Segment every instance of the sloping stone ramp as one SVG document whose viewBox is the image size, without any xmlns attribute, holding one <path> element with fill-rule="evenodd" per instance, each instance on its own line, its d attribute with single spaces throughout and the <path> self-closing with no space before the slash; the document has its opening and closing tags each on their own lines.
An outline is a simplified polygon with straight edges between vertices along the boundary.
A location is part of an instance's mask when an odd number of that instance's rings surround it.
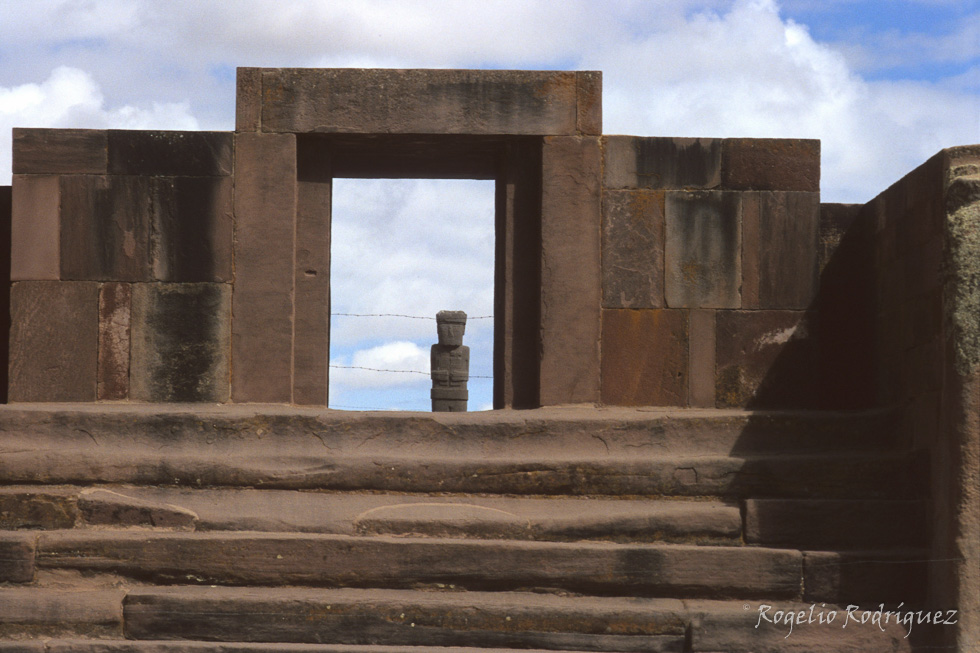
<svg viewBox="0 0 980 653">
<path fill-rule="evenodd" d="M 925 593 L 926 537 L 923 495 L 925 459 L 895 444 L 898 420 L 891 413 L 755 413 L 739 411 L 658 411 L 569 408 L 460 414 L 348 413 L 276 407 L 99 406 L 11 405 L 0 411 L 0 652 L 167 653 L 263 653 L 268 651 L 370 653 L 522 651 L 837 652 L 910 651 L 927 636 L 925 629 L 865 620 L 846 607 L 914 609 Z"/>
</svg>

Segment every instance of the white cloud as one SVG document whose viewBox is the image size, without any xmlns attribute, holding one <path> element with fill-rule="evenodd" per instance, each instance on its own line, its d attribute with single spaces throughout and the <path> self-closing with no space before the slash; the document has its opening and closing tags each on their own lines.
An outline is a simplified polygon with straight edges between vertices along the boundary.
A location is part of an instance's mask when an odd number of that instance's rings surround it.
<svg viewBox="0 0 980 653">
<path fill-rule="evenodd" d="M 434 318 L 438 310 L 464 310 L 471 316 L 493 315 L 494 207 L 493 182 L 460 180 L 341 180 L 334 183 L 331 269 L 332 309 L 335 313 L 395 313 Z M 339 347 L 372 338 L 400 338 L 429 341 L 435 338 L 435 321 L 392 318 L 337 318 L 332 325 L 332 346 Z M 489 320 L 471 321 L 467 327 L 467 341 L 478 338 L 480 331 L 493 327 Z"/>
<path fill-rule="evenodd" d="M 106 108 L 105 99 L 99 87 L 88 73 L 79 69 L 63 66 L 54 70 L 46 80 L 40 83 L 31 83 L 0 89 L 0 184 L 9 184 L 11 169 L 11 131 L 13 127 L 41 127 L 60 128 L 71 127 L 137 129 L 198 129 L 198 123 L 190 113 L 188 104 L 154 103 L 148 108 L 126 105 Z"/>
<path fill-rule="evenodd" d="M 923 82 L 866 82 L 850 70 L 842 53 L 812 39 L 805 27 L 782 19 L 775 3 L 739 1 L 726 13 L 698 13 L 666 34 L 652 33 L 640 39 L 594 52 L 585 63 L 605 71 L 604 115 L 606 132 L 669 136 L 805 137 L 822 139 L 823 172 L 822 187 L 825 201 L 866 201 L 943 147 L 977 141 L 976 123 L 980 104 L 976 95 L 960 93 Z"/>
<path fill-rule="evenodd" d="M 379 388 L 410 385 L 429 384 L 429 353 L 414 343 L 405 341 L 395 341 L 367 349 L 355 351 L 352 356 L 332 359 L 330 373 L 332 392 L 342 393 L 345 388 Z"/>
</svg>

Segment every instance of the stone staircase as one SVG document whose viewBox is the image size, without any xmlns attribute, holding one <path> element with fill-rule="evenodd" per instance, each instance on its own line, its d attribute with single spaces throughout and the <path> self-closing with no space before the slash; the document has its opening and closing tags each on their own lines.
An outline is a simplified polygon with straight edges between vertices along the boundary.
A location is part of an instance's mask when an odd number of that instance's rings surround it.
<svg viewBox="0 0 980 653">
<path fill-rule="evenodd" d="M 830 413 L 568 408 L 459 414 L 358 414 L 273 407 L 11 405 L 0 411 L 0 581 L 0 651 L 134 653 L 307 651 L 402 653 L 425 651 L 904 651 L 926 640 L 923 629 L 847 620 L 848 603 L 873 612 L 882 603 L 914 609 L 925 595 L 926 550 L 925 457 L 895 445 L 898 418 L 891 412 Z M 812 623 L 771 623 L 788 610 L 804 611 Z M 834 623 L 819 622 L 839 605 Z"/>
</svg>

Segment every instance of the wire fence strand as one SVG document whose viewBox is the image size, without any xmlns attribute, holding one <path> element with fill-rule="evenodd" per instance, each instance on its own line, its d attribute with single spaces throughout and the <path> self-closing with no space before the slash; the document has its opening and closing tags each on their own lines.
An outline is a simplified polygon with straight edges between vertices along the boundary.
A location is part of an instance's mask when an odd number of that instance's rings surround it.
<svg viewBox="0 0 980 653">
<path fill-rule="evenodd" d="M 436 317 L 401 314 L 381 313 L 371 313 L 367 314 L 355 313 L 331 313 L 332 317 L 336 316 L 347 317 L 393 317 L 415 319 L 436 320 Z M 466 320 L 492 319 L 494 315 L 486 315 L 484 316 L 468 316 Z"/>
</svg>

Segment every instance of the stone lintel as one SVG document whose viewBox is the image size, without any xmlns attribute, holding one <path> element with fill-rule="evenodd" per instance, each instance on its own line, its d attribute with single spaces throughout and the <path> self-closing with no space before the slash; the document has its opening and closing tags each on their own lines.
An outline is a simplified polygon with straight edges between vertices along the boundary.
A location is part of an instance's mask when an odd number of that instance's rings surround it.
<svg viewBox="0 0 980 653">
<path fill-rule="evenodd" d="M 273 132 L 293 132 L 542 135 L 600 134 L 601 130 L 601 72 L 468 70 L 312 69 L 245 69 L 240 75 L 238 87 L 239 129 Z M 258 101 L 262 107 L 257 120 L 255 107 Z M 255 83 L 255 74 L 261 74 L 261 85 Z"/>
</svg>

